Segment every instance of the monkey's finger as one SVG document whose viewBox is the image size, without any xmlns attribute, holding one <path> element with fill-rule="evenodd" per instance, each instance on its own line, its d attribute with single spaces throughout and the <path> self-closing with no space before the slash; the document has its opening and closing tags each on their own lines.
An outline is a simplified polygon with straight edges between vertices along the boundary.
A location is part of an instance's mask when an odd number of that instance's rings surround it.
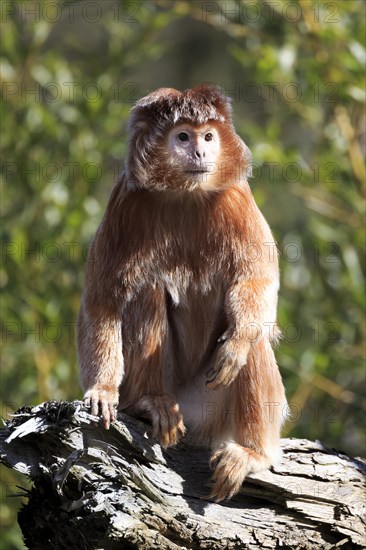
<svg viewBox="0 0 366 550">
<path fill-rule="evenodd" d="M 109 405 L 107 401 L 103 400 L 102 402 L 101 400 L 101 411 L 104 427 L 108 430 L 110 426 L 110 414 Z"/>
<path fill-rule="evenodd" d="M 227 498 L 227 492 L 225 489 L 225 488 L 218 486 L 216 489 L 216 484 L 210 494 L 210 499 L 214 500 L 216 502 L 220 502 L 226 498 Z"/>
<path fill-rule="evenodd" d="M 215 378 L 214 378 L 210 381 L 206 382 L 207 387 L 212 390 L 214 390 L 218 389 L 220 385 L 224 385 L 223 382 L 223 381 L 225 374 L 222 369 L 220 369 Z"/>
<path fill-rule="evenodd" d="M 97 397 L 93 397 L 92 395 L 91 400 L 91 414 L 95 416 L 98 416 L 99 412 L 99 398 Z"/>
<path fill-rule="evenodd" d="M 222 483 L 232 483 L 232 481 L 229 481 L 235 479 L 235 473 L 238 467 L 236 463 L 234 462 L 231 464 L 227 462 L 227 456 L 226 459 L 219 462 L 213 474 L 212 478 L 215 482 L 220 479 L 223 480 Z M 221 457 L 222 459 L 224 454 L 223 452 Z"/>
<path fill-rule="evenodd" d="M 239 491 L 241 483 L 239 479 L 228 476 L 220 479 L 222 481 L 216 481 L 214 485 L 213 489 L 211 493 L 212 499 L 213 497 L 217 503 L 225 499 L 229 499 L 235 494 Z"/>
<path fill-rule="evenodd" d="M 183 418 L 179 410 L 179 406 L 176 404 L 174 404 L 173 407 L 167 410 L 167 418 L 169 426 L 168 428 L 169 446 L 176 445 L 181 437 L 185 432 L 185 427 L 183 423 Z"/>
<path fill-rule="evenodd" d="M 178 424 L 178 428 L 179 436 L 182 437 L 184 436 L 186 432 L 186 428 L 183 421 L 183 420 L 182 416 Z"/>
<path fill-rule="evenodd" d="M 206 376 L 208 380 L 213 379 L 215 376 L 216 378 L 217 373 L 216 369 L 213 367 L 212 367 L 206 372 Z"/>
<path fill-rule="evenodd" d="M 169 446 L 170 440 L 170 433 L 171 429 L 169 423 L 169 415 L 164 412 L 161 412 L 159 422 L 160 426 L 159 426 L 161 445 L 165 448 Z"/>
<path fill-rule="evenodd" d="M 232 352 L 228 353 L 222 347 L 219 353 L 215 363 L 209 370 L 206 375 L 208 379 L 206 385 L 211 389 L 215 389 L 223 382 L 221 382 L 224 376 L 225 375 L 223 371 L 235 361 L 235 356 Z"/>
<path fill-rule="evenodd" d="M 209 381 L 207 382 L 206 383 L 207 388 L 211 390 L 215 390 L 218 389 L 218 388 L 220 384 L 217 383 L 216 380 L 214 380 L 210 382 Z"/>
<path fill-rule="evenodd" d="M 235 492 L 235 484 L 230 477 L 226 472 L 224 468 L 223 468 L 214 479 L 214 485 L 210 495 L 217 503 L 229 497 L 228 496 L 231 492 Z"/>
<path fill-rule="evenodd" d="M 174 441 L 170 444 L 174 445 L 177 444 L 180 439 L 181 438 L 185 435 L 186 431 L 185 425 L 184 424 L 182 415 L 180 413 L 176 416 L 175 421 L 175 426 L 173 432 Z"/>
<path fill-rule="evenodd" d="M 158 439 L 160 443 L 164 447 L 168 447 L 168 441 L 166 436 L 167 430 L 167 422 L 165 418 L 162 418 L 166 415 L 161 411 L 152 411 L 150 418 L 152 425 L 153 431 L 152 429 L 152 434 L 154 439 Z"/>
<path fill-rule="evenodd" d="M 223 452 L 220 450 L 219 449 L 211 458 L 209 464 L 211 470 L 216 470 L 217 467 L 219 463 L 223 456 Z"/>
<path fill-rule="evenodd" d="M 115 421 L 117 416 L 117 409 L 115 405 L 111 403 L 109 403 L 109 410 L 111 422 Z"/>
<path fill-rule="evenodd" d="M 85 398 L 83 402 L 85 407 L 88 408 L 90 408 L 91 404 L 90 401 L 90 397 L 86 397 L 88 398 Z"/>
<path fill-rule="evenodd" d="M 210 491 L 209 499 L 212 500 L 216 502 L 220 502 L 224 498 L 221 493 L 222 490 L 220 486 L 215 483 L 215 484 L 211 492 Z"/>
<path fill-rule="evenodd" d="M 210 384 L 211 386 L 217 379 L 223 367 L 223 364 L 222 364 L 218 367 L 220 368 L 213 367 L 208 371 L 206 375 L 207 376 L 206 387 L 207 385 L 210 389 L 214 389 L 213 385 L 211 388 Z"/>
<path fill-rule="evenodd" d="M 235 379 L 239 371 L 240 370 L 236 368 L 232 365 L 228 365 L 222 372 L 220 378 L 220 385 L 224 386 L 225 387 L 231 384 Z"/>
<path fill-rule="evenodd" d="M 152 414 L 148 416 L 148 420 L 151 422 L 152 426 L 152 435 L 154 439 L 158 439 L 159 437 L 160 429 L 159 418 L 157 414 L 156 413 L 152 413 Z"/>
<path fill-rule="evenodd" d="M 235 379 L 237 374 L 234 366 L 236 362 L 235 358 L 232 353 L 225 362 L 221 365 L 219 370 L 214 380 L 208 382 L 209 389 L 215 390 L 221 385 L 225 387 L 229 384 Z"/>
<path fill-rule="evenodd" d="M 169 433 L 168 431 L 169 439 L 169 446 L 172 446 L 177 444 L 179 438 L 178 431 L 178 426 L 179 418 L 177 417 L 170 417 L 169 420 Z"/>
<path fill-rule="evenodd" d="M 173 446 L 177 444 L 179 438 L 178 434 L 178 430 L 177 428 L 173 428 L 169 433 L 169 446 Z"/>
<path fill-rule="evenodd" d="M 169 432 L 161 432 L 160 437 L 160 445 L 165 449 L 171 445 L 170 440 L 170 436 Z"/>
</svg>

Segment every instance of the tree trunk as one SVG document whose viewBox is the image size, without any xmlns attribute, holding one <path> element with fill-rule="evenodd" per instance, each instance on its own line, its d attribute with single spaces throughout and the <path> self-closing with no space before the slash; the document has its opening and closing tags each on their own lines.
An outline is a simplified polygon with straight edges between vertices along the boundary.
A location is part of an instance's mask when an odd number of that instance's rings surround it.
<svg viewBox="0 0 366 550">
<path fill-rule="evenodd" d="M 35 549 L 179 549 L 310 548 L 362 548 L 366 546 L 365 527 L 365 501 L 366 469 L 365 462 L 327 448 L 319 442 L 294 439 L 283 439 L 284 458 L 281 466 L 255 475 L 248 476 L 239 494 L 231 500 L 219 504 L 205 499 L 210 490 L 209 451 L 181 445 L 165 451 L 149 437 L 150 429 L 146 424 L 122 414 L 108 432 L 85 408 L 80 401 L 69 403 L 48 402 L 35 407 L 25 407 L 19 410 L 0 432 L 1 459 L 4 464 L 28 476 L 35 484 L 28 496 L 29 500 L 19 513 L 19 522 L 28 548 Z"/>
</svg>

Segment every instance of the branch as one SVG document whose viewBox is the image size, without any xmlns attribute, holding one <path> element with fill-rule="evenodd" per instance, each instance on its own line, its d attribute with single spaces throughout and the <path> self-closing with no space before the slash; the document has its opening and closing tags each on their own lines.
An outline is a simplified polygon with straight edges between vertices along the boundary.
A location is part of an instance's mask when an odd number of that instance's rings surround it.
<svg viewBox="0 0 366 550">
<path fill-rule="evenodd" d="M 248 477 L 239 494 L 230 501 L 218 504 L 205 499 L 210 490 L 209 451 L 181 445 L 165 451 L 150 438 L 150 427 L 121 413 L 108 432 L 104 429 L 97 418 L 88 413 L 80 401 L 69 403 L 46 402 L 36 407 L 25 407 L 19 410 L 0 432 L 1 461 L 7 466 L 27 475 L 35 485 L 28 494 L 29 500 L 19 513 L 19 521 L 27 547 L 38 550 L 83 548 L 90 549 L 168 549 L 277 548 L 362 548 L 365 544 L 365 517 L 361 515 L 365 500 L 366 466 L 362 461 L 324 447 L 321 443 L 295 439 L 283 439 L 284 460 L 280 467 Z"/>
</svg>

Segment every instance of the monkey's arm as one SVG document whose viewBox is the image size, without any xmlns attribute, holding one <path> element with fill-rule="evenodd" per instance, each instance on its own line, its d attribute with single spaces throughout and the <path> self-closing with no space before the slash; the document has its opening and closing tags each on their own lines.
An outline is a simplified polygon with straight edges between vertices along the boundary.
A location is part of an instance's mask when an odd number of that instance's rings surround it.
<svg viewBox="0 0 366 550">
<path fill-rule="evenodd" d="M 111 421 L 116 418 L 116 408 L 119 398 L 119 387 L 124 373 L 121 334 L 121 321 L 120 306 L 110 286 L 111 272 L 107 273 L 106 266 L 111 267 L 102 253 L 97 234 L 89 256 L 86 274 L 86 281 L 83 298 L 78 320 L 78 351 L 82 386 L 84 391 L 85 404 L 91 407 L 92 414 L 98 415 L 99 410 L 102 416 L 104 425 L 108 430 Z"/>
<path fill-rule="evenodd" d="M 229 325 L 228 329 L 219 340 L 220 347 L 214 365 L 208 373 L 208 388 L 215 389 L 221 385 L 226 386 L 233 382 L 241 369 L 246 363 L 248 353 L 252 344 L 256 343 L 263 337 L 273 341 L 277 337 L 276 315 L 278 284 L 278 278 L 275 274 L 272 278 L 259 277 L 254 279 L 240 280 L 234 283 L 228 290 L 226 298 L 225 309 Z"/>
<path fill-rule="evenodd" d="M 279 279 L 278 252 L 268 224 L 256 205 L 247 183 L 241 191 L 233 187 L 223 198 L 223 206 L 234 204 L 227 209 L 226 219 L 233 223 L 237 223 L 241 230 L 231 238 L 231 253 L 230 278 L 225 289 L 225 312 L 229 327 L 219 340 L 217 354 L 214 364 L 207 374 L 208 378 L 207 384 L 210 389 L 216 389 L 221 385 L 226 386 L 232 383 L 246 362 L 248 353 L 252 345 L 264 338 L 271 340 L 276 339 L 276 316 Z M 242 210 L 246 214 L 241 217 Z"/>
</svg>

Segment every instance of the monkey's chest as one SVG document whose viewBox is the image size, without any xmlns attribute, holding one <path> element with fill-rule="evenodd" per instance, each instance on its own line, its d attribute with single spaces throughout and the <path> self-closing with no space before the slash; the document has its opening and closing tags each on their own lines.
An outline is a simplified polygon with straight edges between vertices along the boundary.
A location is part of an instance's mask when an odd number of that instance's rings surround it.
<svg viewBox="0 0 366 550">
<path fill-rule="evenodd" d="M 208 295 L 209 291 L 228 279 L 232 270 L 234 253 L 230 243 L 223 238 L 219 239 L 212 239 L 204 233 L 193 235 L 188 239 L 177 230 L 168 235 L 164 239 L 154 234 L 154 227 L 150 238 L 144 239 L 140 242 L 129 242 L 123 250 L 120 266 L 121 285 L 134 296 L 143 288 L 150 286 L 164 287 L 175 304 L 182 303 L 193 296 L 198 297 Z"/>
</svg>

